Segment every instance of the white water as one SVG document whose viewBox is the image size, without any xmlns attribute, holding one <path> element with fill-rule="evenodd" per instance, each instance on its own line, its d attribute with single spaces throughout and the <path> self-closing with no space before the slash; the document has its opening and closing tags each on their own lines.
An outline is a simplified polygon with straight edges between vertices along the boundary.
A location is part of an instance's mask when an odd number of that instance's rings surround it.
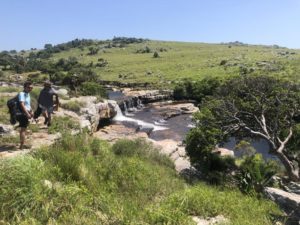
<svg viewBox="0 0 300 225">
<path fill-rule="evenodd" d="M 163 126 L 159 126 L 151 123 L 149 123 L 139 120 L 127 117 L 128 116 L 124 116 L 119 106 L 115 103 L 116 104 L 113 104 L 117 112 L 117 115 L 112 119 L 115 121 L 120 121 L 120 122 L 124 121 L 136 123 L 139 126 L 143 128 L 146 128 L 153 129 L 153 131 L 163 130 L 170 129 L 168 128 Z"/>
</svg>

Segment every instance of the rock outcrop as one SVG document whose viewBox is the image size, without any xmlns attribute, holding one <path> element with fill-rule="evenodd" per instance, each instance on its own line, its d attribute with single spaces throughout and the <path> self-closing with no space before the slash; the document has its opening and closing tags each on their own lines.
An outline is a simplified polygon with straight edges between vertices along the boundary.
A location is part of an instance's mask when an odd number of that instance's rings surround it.
<svg viewBox="0 0 300 225">
<path fill-rule="evenodd" d="M 288 220 L 300 222 L 300 195 L 292 193 L 290 193 L 280 189 L 270 187 L 266 187 L 265 190 L 266 195 L 272 200 L 276 202 L 288 215 L 291 218 Z"/>
<path fill-rule="evenodd" d="M 96 97 L 92 96 L 83 96 L 76 98 L 72 98 L 68 100 L 61 100 L 62 104 L 66 104 L 71 101 L 74 102 L 78 102 L 79 105 L 83 105 L 77 113 L 69 111 L 70 110 L 63 110 L 57 113 L 58 115 L 63 116 L 65 115 L 73 118 L 79 122 L 82 129 L 85 128 L 93 132 L 97 130 L 99 123 L 100 119 L 105 118 L 113 118 L 116 114 L 116 112 L 113 106 L 109 100 L 105 100 L 105 101 L 99 103 Z"/>
<path fill-rule="evenodd" d="M 165 102 L 161 102 L 153 103 L 149 104 L 156 109 L 160 115 L 160 116 L 166 120 L 175 116 L 177 116 L 183 114 L 192 114 L 200 110 L 199 109 L 199 108 L 194 106 L 194 104 L 192 103 L 185 103 L 187 102 L 180 103 L 171 101 L 167 101 Z"/>
</svg>

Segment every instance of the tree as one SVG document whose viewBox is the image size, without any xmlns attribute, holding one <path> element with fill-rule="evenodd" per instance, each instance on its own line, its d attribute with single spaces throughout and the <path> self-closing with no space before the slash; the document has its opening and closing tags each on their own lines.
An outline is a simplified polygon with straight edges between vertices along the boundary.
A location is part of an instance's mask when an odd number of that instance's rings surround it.
<svg viewBox="0 0 300 225">
<path fill-rule="evenodd" d="M 158 53 L 155 51 L 153 55 L 153 58 L 159 58 L 160 57 Z"/>
<path fill-rule="evenodd" d="M 270 152 L 276 155 L 280 160 L 284 166 L 290 179 L 296 181 L 300 180 L 300 174 L 299 170 L 300 162 L 300 148 L 299 144 L 300 132 L 300 89 L 299 85 L 269 77 L 263 76 L 243 76 L 228 81 L 221 86 L 212 97 L 205 99 L 201 106 L 202 112 L 198 113 L 195 117 L 197 125 L 196 130 L 200 130 L 205 140 L 210 136 L 214 138 L 214 143 L 221 142 L 229 136 L 260 138 L 266 140 L 270 146 Z M 197 145 L 193 144 L 191 146 L 191 141 L 196 139 L 195 131 L 192 131 L 187 140 L 188 152 L 197 162 L 197 155 L 195 155 Z M 215 128 L 215 132 L 208 132 L 204 133 L 203 126 L 211 129 Z M 204 148 L 205 142 L 203 145 L 197 147 Z M 204 116 L 203 112 L 210 112 Z M 207 119 L 209 114 L 210 120 Z"/>
</svg>

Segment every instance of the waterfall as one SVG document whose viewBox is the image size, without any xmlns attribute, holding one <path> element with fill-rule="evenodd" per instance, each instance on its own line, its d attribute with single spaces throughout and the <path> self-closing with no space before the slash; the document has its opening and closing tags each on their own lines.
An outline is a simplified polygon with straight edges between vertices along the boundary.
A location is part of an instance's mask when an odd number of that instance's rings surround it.
<svg viewBox="0 0 300 225">
<path fill-rule="evenodd" d="M 113 121 L 126 122 L 131 122 L 137 124 L 138 126 L 141 130 L 146 129 L 154 131 L 169 129 L 167 127 L 161 126 L 156 125 L 139 120 L 128 117 L 123 115 L 123 114 L 118 104 L 114 103 L 111 105 L 113 105 L 117 113 L 115 117 L 114 116 Z M 124 107 L 126 105 L 125 103 Z"/>
<path fill-rule="evenodd" d="M 137 108 L 139 109 L 143 108 L 143 105 L 141 99 L 137 98 Z"/>
</svg>

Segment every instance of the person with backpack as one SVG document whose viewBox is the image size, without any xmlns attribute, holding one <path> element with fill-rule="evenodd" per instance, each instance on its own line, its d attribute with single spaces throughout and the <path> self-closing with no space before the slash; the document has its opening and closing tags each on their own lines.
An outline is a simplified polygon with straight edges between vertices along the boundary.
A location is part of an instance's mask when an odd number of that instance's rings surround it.
<svg viewBox="0 0 300 225">
<path fill-rule="evenodd" d="M 24 84 L 24 90 L 18 94 L 18 98 L 20 111 L 21 112 L 16 114 L 16 119 L 19 123 L 20 131 L 20 149 L 23 149 L 24 147 L 25 140 L 26 130 L 29 124 L 29 120 L 33 117 L 33 113 L 31 108 L 31 104 L 30 93 L 32 91 L 33 87 L 31 82 L 30 81 L 26 81 Z"/>
<path fill-rule="evenodd" d="M 57 93 L 55 91 L 51 86 L 52 85 L 50 81 L 48 81 L 48 80 L 44 82 L 44 87 L 41 91 L 39 95 L 38 102 L 38 107 L 34 114 L 34 119 L 37 119 L 40 115 L 42 113 L 45 119 L 44 124 L 48 126 L 48 128 L 51 124 L 51 115 L 53 112 L 54 111 L 54 107 L 58 107 L 59 102 Z M 53 98 L 55 95 L 55 105 L 53 99 Z"/>
</svg>

